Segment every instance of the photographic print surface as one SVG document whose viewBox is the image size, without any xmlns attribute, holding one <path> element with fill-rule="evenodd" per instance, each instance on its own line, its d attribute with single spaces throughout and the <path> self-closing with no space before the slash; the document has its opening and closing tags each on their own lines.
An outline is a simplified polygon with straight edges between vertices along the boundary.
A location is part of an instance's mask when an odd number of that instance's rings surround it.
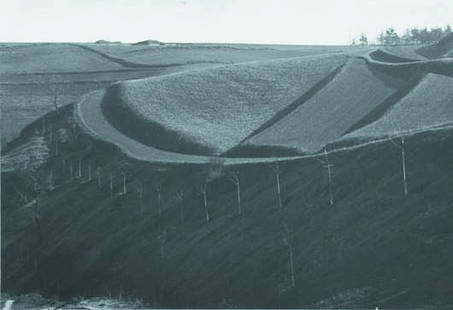
<svg viewBox="0 0 453 310">
<path fill-rule="evenodd" d="M 451 29 L 453 2 L 445 0 L 346 0 L 342 1 L 256 0 L 14 0 L 0 1 L 1 203 L 1 309 L 37 309 L 453 309 L 453 34 Z"/>
</svg>

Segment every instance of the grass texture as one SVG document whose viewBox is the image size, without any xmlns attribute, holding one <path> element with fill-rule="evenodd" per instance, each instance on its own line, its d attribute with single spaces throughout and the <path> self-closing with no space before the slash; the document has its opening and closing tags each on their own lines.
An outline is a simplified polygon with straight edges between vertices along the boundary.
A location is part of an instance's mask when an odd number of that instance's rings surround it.
<svg viewBox="0 0 453 310">
<path fill-rule="evenodd" d="M 112 62 L 96 54 L 68 44 L 33 44 L 12 46 L 8 46 L 0 48 L 0 72 L 4 73 L 19 72 L 33 73 L 38 72 L 73 72 L 107 70 L 113 70 L 124 69 L 121 65 Z"/>
<path fill-rule="evenodd" d="M 416 50 L 417 53 L 423 56 L 428 58 L 433 59 L 441 57 L 446 57 L 444 56 L 450 57 L 451 53 L 453 53 L 453 33 L 451 33 L 443 38 L 437 43 L 430 45 L 422 47 Z"/>
<path fill-rule="evenodd" d="M 339 138 L 351 127 L 367 115 L 398 90 L 401 82 L 387 75 L 369 70 L 364 60 L 358 59 L 352 59 L 330 83 L 309 100 L 301 105 L 291 113 L 277 123 L 252 137 L 243 143 L 242 147 L 276 147 L 294 149 L 307 153 L 318 151 L 327 144 Z"/>
<path fill-rule="evenodd" d="M 233 147 L 281 110 L 293 102 L 346 61 L 347 57 L 343 54 L 336 54 L 252 63 L 219 67 L 212 69 L 189 72 L 141 80 L 129 81 L 114 85 L 108 92 L 108 96 L 105 100 L 104 109 L 111 117 L 117 126 L 144 143 L 176 152 L 196 151 L 208 153 L 222 153 Z M 188 149 L 182 149 L 186 145 Z"/>
<path fill-rule="evenodd" d="M 392 60 L 398 62 L 410 61 L 419 60 L 426 60 L 426 57 L 423 56 L 417 53 L 416 54 L 415 48 L 416 50 L 417 46 L 395 46 L 391 47 L 383 47 L 378 50 L 380 52 L 388 56 L 387 57 L 382 57 L 382 59 L 378 59 L 376 60 L 388 61 L 392 62 Z"/>
<path fill-rule="evenodd" d="M 444 125 L 453 122 L 453 78 L 435 74 L 428 74 L 410 93 L 399 102 L 382 117 L 371 124 L 349 134 L 347 137 L 365 137 L 388 136 L 403 132 Z"/>
<path fill-rule="evenodd" d="M 265 60 L 281 58 L 289 58 L 340 52 L 349 51 L 350 47 L 330 46 L 284 46 L 237 44 L 170 44 L 162 46 L 144 46 L 125 44 L 118 45 L 106 44 L 85 44 L 85 46 L 110 56 L 123 59 L 130 62 L 148 65 L 172 65 L 179 64 L 210 63 L 229 64 L 234 63 Z"/>
</svg>

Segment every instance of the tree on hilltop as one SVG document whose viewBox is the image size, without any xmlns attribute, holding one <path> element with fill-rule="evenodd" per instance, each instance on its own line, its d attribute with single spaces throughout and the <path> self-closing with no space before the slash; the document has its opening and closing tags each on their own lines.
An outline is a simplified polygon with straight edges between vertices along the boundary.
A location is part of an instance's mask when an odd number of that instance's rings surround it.
<svg viewBox="0 0 453 310">
<path fill-rule="evenodd" d="M 367 46 L 368 44 L 368 39 L 367 37 L 363 32 L 360 36 L 359 40 L 360 44 L 360 45 L 364 46 Z"/>
</svg>

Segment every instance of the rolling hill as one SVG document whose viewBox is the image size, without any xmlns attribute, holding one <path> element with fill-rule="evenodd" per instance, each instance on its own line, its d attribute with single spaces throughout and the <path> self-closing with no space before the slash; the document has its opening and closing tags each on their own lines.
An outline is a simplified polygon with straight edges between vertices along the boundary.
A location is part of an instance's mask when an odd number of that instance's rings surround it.
<svg viewBox="0 0 453 310">
<path fill-rule="evenodd" d="M 453 78 L 434 74 L 428 74 L 423 79 L 414 89 L 396 104 L 386 113 L 376 121 L 353 132 L 345 137 L 360 137 L 365 138 L 390 136 L 422 129 L 448 125 L 453 124 Z"/>
<path fill-rule="evenodd" d="M 2 147 L 19 135 L 20 131 L 34 119 L 52 111 L 54 96 L 58 95 L 60 105 L 69 104 L 84 94 L 96 89 L 103 88 L 117 81 L 142 78 L 200 68 L 205 68 L 228 63 L 300 56 L 324 53 L 332 53 L 351 49 L 350 47 L 282 46 L 212 44 L 175 44 L 157 47 L 123 44 L 97 43 L 93 44 L 81 43 L 43 43 L 37 44 L 1 43 L 0 48 L 0 99 L 2 112 L 1 135 Z"/>
<path fill-rule="evenodd" d="M 241 144 L 237 152 L 242 148 L 246 149 L 259 149 L 263 147 L 278 148 L 282 149 L 287 148 L 296 150 L 305 153 L 312 153 L 318 151 L 328 144 L 333 142 L 339 138 L 352 127 L 372 111 L 379 108 L 381 104 L 388 105 L 393 96 L 400 90 L 407 86 L 405 82 L 380 72 L 369 70 L 365 61 L 360 59 L 352 59 L 332 81 L 312 97 L 295 109 L 285 117 L 274 124 L 255 134 Z"/>
<path fill-rule="evenodd" d="M 155 78 L 134 80 L 115 84 L 108 88 L 100 102 L 102 110 L 96 112 L 99 117 L 106 118 L 109 124 L 123 140 L 132 139 L 147 146 L 169 152 L 200 155 L 224 154 L 224 156 L 255 157 L 269 157 L 299 155 L 303 153 L 316 153 L 327 145 L 340 141 L 342 137 L 378 119 L 410 92 L 425 74 L 433 72 L 450 74 L 451 63 L 446 60 L 428 60 L 397 62 L 377 61 L 371 52 L 369 56 L 347 56 L 343 54 L 331 54 L 239 64 L 173 74 Z M 431 125 L 419 124 L 419 131 Z M 87 105 L 88 111 L 99 104 Z M 111 136 L 104 129 L 98 128 L 107 136 Z M 93 118 L 92 127 L 98 126 Z M 136 143 L 129 140 L 130 147 Z"/>
<path fill-rule="evenodd" d="M 5 73 L 28 73 L 43 72 L 47 73 L 54 72 L 73 72 L 117 70 L 125 68 L 93 53 L 88 52 L 72 45 L 62 43 L 60 44 L 34 44 L 6 47 L 0 48 L 0 72 Z"/>
<path fill-rule="evenodd" d="M 330 163 L 334 165 L 331 187 L 335 205 L 329 205 L 329 183 L 325 166 L 312 157 L 280 162 L 281 210 L 278 205 L 274 163 L 252 164 L 224 167 L 218 177 L 208 183 L 207 198 L 210 221 L 206 222 L 200 186 L 205 184 L 209 166 L 155 164 L 126 157 L 110 144 L 95 139 L 77 129 L 67 142 L 61 143 L 59 156 L 54 153 L 54 144 L 46 133 L 44 140 L 51 150 L 49 160 L 33 174 L 45 190 L 37 196 L 27 169 L 21 173 L 12 171 L 2 174 L 2 287 L 12 294 L 37 291 L 64 300 L 74 296 L 112 296 L 131 299 L 139 297 L 151 307 L 200 307 L 323 308 L 368 308 L 377 305 L 381 308 L 424 308 L 449 309 L 453 303 L 451 296 L 452 257 L 452 177 L 452 130 L 414 135 L 407 140 L 409 195 L 403 196 L 400 150 L 388 142 L 329 155 Z M 48 117 L 57 130 L 71 128 L 67 123 L 74 113 L 68 108 Z M 233 172 L 239 174 L 243 212 L 237 215 L 237 189 L 230 177 Z M 15 143 L 22 144 L 29 140 L 41 126 L 38 122 L 31 125 Z M 288 252 L 288 239 L 292 247 L 296 285 L 292 286 Z M 127 192 L 123 194 L 123 174 L 126 180 Z M 100 184 L 95 172 L 100 170 Z M 160 197 L 156 188 L 162 188 Z"/>
<path fill-rule="evenodd" d="M 154 46 L 123 44 L 118 46 L 95 44 L 85 44 L 81 45 L 95 50 L 106 55 L 126 60 L 130 62 L 151 65 L 160 65 L 190 64 L 199 63 L 228 64 L 253 61 L 261 61 L 282 58 L 290 58 L 331 53 L 348 52 L 354 50 L 350 47 L 340 46 L 293 46 L 238 44 L 210 44 L 170 43 L 162 46 Z"/>
<path fill-rule="evenodd" d="M 0 79 L 10 102 L 28 109 L 32 96 L 41 96 L 40 102 L 48 102 L 60 86 L 62 100 L 77 100 L 32 121 L 2 150 L 1 215 L 2 290 L 12 296 L 33 292 L 58 299 L 60 304 L 77 296 L 92 297 L 106 296 L 130 300 L 138 299 L 151 308 L 346 308 L 452 309 L 453 195 L 453 158 L 452 61 L 445 59 L 394 61 L 373 58 L 373 53 L 331 53 L 292 58 L 265 60 L 199 69 L 200 64 L 169 66 L 139 62 L 119 55 L 134 54 L 128 44 L 116 50 L 97 52 L 75 45 L 64 46 L 124 68 L 95 72 L 31 72 L 40 66 L 35 63 L 21 73 L 1 74 Z M 391 139 L 405 136 L 405 154 Z M 402 58 L 411 52 L 398 51 L 393 56 Z M 224 59 L 226 47 L 220 47 L 218 57 Z M 70 69 L 72 56 L 62 70 Z"/>
<path fill-rule="evenodd" d="M 108 89 L 103 101 L 103 109 L 110 122 L 121 131 L 145 144 L 158 148 L 181 153 L 208 154 L 222 153 L 233 147 L 280 111 L 286 108 L 311 89 L 325 83 L 348 58 L 342 54 L 268 61 L 264 63 L 257 62 L 182 73 L 141 80 L 130 81 L 113 85 Z"/>
</svg>

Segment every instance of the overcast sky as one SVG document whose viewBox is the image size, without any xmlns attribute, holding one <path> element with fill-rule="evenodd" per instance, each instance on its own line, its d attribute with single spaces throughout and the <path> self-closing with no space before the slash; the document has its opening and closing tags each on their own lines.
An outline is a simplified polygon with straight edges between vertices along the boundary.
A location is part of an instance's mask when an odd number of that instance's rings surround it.
<svg viewBox="0 0 453 310">
<path fill-rule="evenodd" d="M 363 31 L 373 40 L 380 31 L 392 25 L 398 32 L 408 27 L 421 26 L 435 27 L 453 23 L 453 0 L 248 0 L 0 0 L 0 42 L 89 42 L 101 39 L 134 42 L 147 39 L 153 39 L 169 42 L 213 42 L 311 44 L 347 44 Z"/>
</svg>

